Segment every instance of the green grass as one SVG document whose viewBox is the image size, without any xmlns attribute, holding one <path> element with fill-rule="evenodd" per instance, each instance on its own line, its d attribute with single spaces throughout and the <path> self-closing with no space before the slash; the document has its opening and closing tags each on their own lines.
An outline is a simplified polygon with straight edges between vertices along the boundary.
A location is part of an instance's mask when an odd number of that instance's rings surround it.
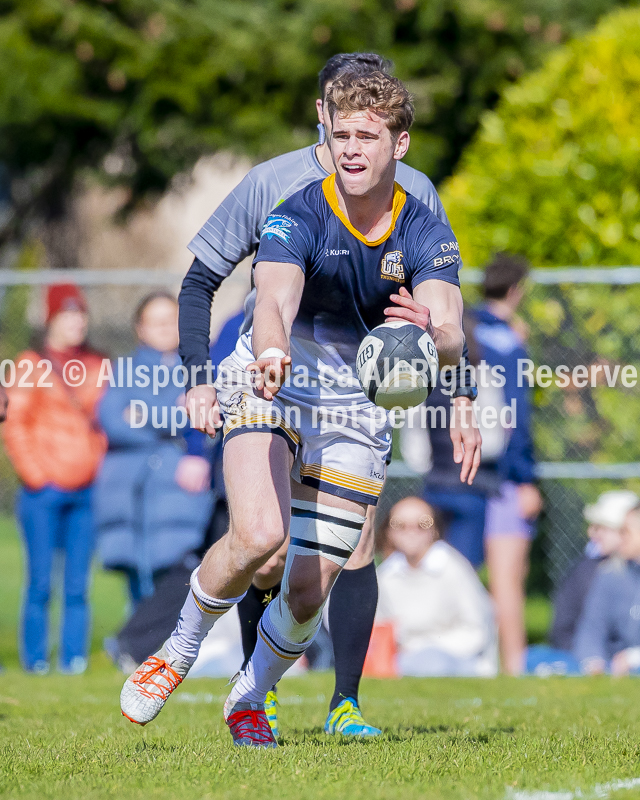
<svg viewBox="0 0 640 800">
<path fill-rule="evenodd" d="M 0 516 L 0 663 L 9 667 L 18 666 L 18 648 L 16 631 L 23 578 L 22 552 L 14 520 L 10 518 Z M 104 637 L 118 630 L 125 618 L 126 612 L 126 590 L 124 581 L 120 575 L 95 569 L 91 590 L 91 600 L 93 615 L 91 649 L 92 653 L 100 653 Z M 58 608 L 54 599 L 52 610 L 51 637 L 54 644 L 54 656 L 57 634 Z M 53 583 L 54 597 L 56 596 L 57 583 L 55 578 Z"/>
<path fill-rule="evenodd" d="M 420 798 L 492 798 L 519 800 L 518 791 L 583 791 L 582 797 L 606 797 L 614 791 L 593 793 L 596 785 L 640 776 L 640 737 L 638 733 L 639 681 L 631 679 L 540 679 L 363 681 L 362 699 L 367 718 L 383 727 L 386 734 L 377 741 L 351 742 L 324 736 L 322 729 L 332 685 L 330 674 L 285 680 L 280 687 L 282 747 L 274 752 L 235 751 L 221 718 L 221 706 L 227 690 L 222 680 L 193 680 L 180 687 L 159 718 L 144 729 L 132 725 L 119 714 L 118 697 L 122 678 L 99 652 L 101 637 L 117 628 L 124 609 L 122 585 L 114 576 L 96 575 L 93 591 L 96 611 L 91 668 L 84 676 L 68 678 L 57 675 L 38 677 L 22 675 L 16 663 L 15 624 L 20 576 L 20 555 L 11 523 L 0 523 L 0 653 L 8 668 L 0 680 L 0 798 L 59 798 L 63 800 L 205 798 L 303 800 L 321 798 L 353 798 L 357 800 L 409 800 Z M 640 797 L 640 789 L 615 792 L 615 798 Z"/>
<path fill-rule="evenodd" d="M 4 798 L 207 798 L 381 798 L 504 798 L 513 790 L 592 788 L 596 784 L 640 775 L 640 742 L 637 731 L 639 684 L 630 680 L 589 679 L 405 680 L 394 682 L 364 681 L 362 702 L 369 718 L 385 727 L 383 739 L 367 742 L 347 742 L 329 738 L 321 731 L 331 684 L 329 675 L 286 680 L 281 689 L 282 748 L 274 752 L 235 751 L 221 719 L 221 704 L 226 692 L 223 681 L 195 680 L 180 687 L 157 721 L 141 730 L 121 718 L 117 701 L 122 678 L 101 661 L 87 675 L 73 679 L 58 677 L 32 678 L 11 670 L 3 680 L 0 701 L 0 795 Z"/>
</svg>

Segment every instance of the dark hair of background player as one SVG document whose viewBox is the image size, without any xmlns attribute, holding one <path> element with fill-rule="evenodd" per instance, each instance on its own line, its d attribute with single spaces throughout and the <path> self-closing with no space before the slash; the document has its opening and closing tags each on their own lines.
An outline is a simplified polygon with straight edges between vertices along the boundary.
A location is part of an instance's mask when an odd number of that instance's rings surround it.
<svg viewBox="0 0 640 800">
<path fill-rule="evenodd" d="M 338 75 L 347 70 L 359 74 L 366 74 L 373 71 L 380 71 L 386 73 L 390 73 L 393 67 L 392 62 L 375 53 L 366 53 L 357 52 L 353 53 L 340 53 L 333 56 L 328 60 L 319 74 L 319 83 L 320 97 L 324 98 L 327 83 L 332 82 Z"/>
<path fill-rule="evenodd" d="M 510 288 L 518 284 L 525 279 L 530 270 L 530 265 L 524 257 L 512 255 L 507 253 L 498 253 L 486 267 L 483 280 L 482 288 L 485 299 L 491 299 L 500 300 L 505 298 Z"/>
</svg>

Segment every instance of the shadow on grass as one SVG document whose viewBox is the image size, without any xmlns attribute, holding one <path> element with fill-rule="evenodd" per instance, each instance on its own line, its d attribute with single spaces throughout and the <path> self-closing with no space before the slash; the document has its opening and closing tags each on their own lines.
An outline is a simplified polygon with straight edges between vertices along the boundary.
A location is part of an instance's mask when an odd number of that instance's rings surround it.
<svg viewBox="0 0 640 800">
<path fill-rule="evenodd" d="M 366 746 L 375 741 L 382 741 L 399 743 L 407 741 L 415 737 L 440 735 L 444 734 L 454 739 L 473 744 L 488 744 L 493 739 L 502 735 L 511 735 L 515 733 L 515 727 L 494 727 L 487 729 L 481 733 L 466 732 L 463 728 L 444 725 L 428 726 L 399 726 L 393 730 L 386 729 L 380 737 L 353 737 L 338 735 L 328 736 L 320 726 L 307 729 L 291 729 L 286 737 L 279 737 L 279 745 L 316 744 L 320 746 L 325 745 L 329 741 L 336 746 Z"/>
<path fill-rule="evenodd" d="M 493 727 L 486 730 L 481 733 L 472 733 L 461 727 L 453 727 L 444 725 L 432 726 L 399 726 L 396 731 L 385 731 L 385 738 L 390 741 L 399 742 L 418 736 L 431 736 L 435 735 L 446 734 L 451 738 L 458 739 L 465 742 L 478 743 L 487 743 L 492 739 L 499 735 L 515 733 L 515 728 L 511 727 Z"/>
</svg>

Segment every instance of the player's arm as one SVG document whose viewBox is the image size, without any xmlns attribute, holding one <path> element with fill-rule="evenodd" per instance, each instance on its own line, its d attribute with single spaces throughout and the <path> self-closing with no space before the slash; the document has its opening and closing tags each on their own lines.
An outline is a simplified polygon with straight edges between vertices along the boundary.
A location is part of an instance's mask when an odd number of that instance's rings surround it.
<svg viewBox="0 0 640 800">
<path fill-rule="evenodd" d="M 435 279 L 425 281 L 418 285 L 414 291 L 414 297 L 419 304 L 429 305 L 431 320 L 436 336 L 442 337 L 444 354 L 452 359 L 448 364 L 458 364 L 463 354 L 464 336 L 462 325 L 463 302 L 459 287 L 454 284 Z M 453 446 L 454 463 L 461 465 L 460 482 L 472 484 L 480 464 L 482 439 L 476 422 L 472 401 L 467 397 L 462 396 L 454 398 L 451 409 L 450 434 Z M 439 352 L 440 364 L 444 365 L 437 337 L 433 339 Z"/>
<path fill-rule="evenodd" d="M 415 287 L 413 298 L 403 286 L 398 295 L 391 295 L 391 300 L 397 305 L 384 310 L 388 319 L 405 319 L 428 331 L 436 345 L 441 366 L 448 364 L 458 364 L 463 353 L 464 337 L 462 326 L 462 316 L 463 306 L 461 292 L 457 285 L 436 279 L 422 281 Z M 454 398 L 451 415 L 450 434 L 454 450 L 454 462 L 461 465 L 460 480 L 464 483 L 472 484 L 480 464 L 482 439 L 477 426 L 471 400 L 467 397 L 462 396 Z"/>
<path fill-rule="evenodd" d="M 220 417 L 209 357 L 209 349 L 211 309 L 214 294 L 222 281 L 222 277 L 218 276 L 196 257 L 184 280 L 179 296 L 179 353 L 188 375 L 188 388 L 185 404 L 192 423 L 195 428 L 214 437 L 220 424 Z"/>
<path fill-rule="evenodd" d="M 415 287 L 413 297 L 406 288 L 401 287 L 398 294 L 391 294 L 390 299 L 395 305 L 384 310 L 387 320 L 403 319 L 417 325 L 430 334 L 436 346 L 441 367 L 458 364 L 462 355 L 464 340 L 462 325 L 462 316 L 463 304 L 459 286 L 437 279 L 423 281 Z"/>
<path fill-rule="evenodd" d="M 290 336 L 292 324 L 297 314 L 304 287 L 304 273 L 296 263 L 258 262 L 255 267 L 254 278 L 256 289 L 256 301 L 253 318 L 252 344 L 256 361 L 249 365 L 247 369 L 255 374 L 254 388 L 267 400 L 273 400 L 289 373 L 291 364 L 290 349 Z"/>
<path fill-rule="evenodd" d="M 263 207 L 267 201 L 268 187 L 252 170 L 218 207 L 189 244 L 195 259 L 184 280 L 179 297 L 180 316 L 179 321 L 180 343 L 179 351 L 188 375 L 186 406 L 193 426 L 213 437 L 220 424 L 220 418 L 209 355 L 211 307 L 214 295 L 221 283 L 243 259 L 255 251 L 259 238 L 259 226 L 264 216 Z"/>
</svg>

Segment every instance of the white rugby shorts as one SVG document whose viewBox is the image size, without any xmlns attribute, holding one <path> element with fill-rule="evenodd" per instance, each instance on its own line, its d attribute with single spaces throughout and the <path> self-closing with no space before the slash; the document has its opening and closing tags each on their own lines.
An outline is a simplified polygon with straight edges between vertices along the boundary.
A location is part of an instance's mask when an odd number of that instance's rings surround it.
<svg viewBox="0 0 640 800">
<path fill-rule="evenodd" d="M 365 396 L 356 380 L 342 386 L 327 386 L 331 364 L 324 364 L 321 381 L 316 354 L 292 344 L 293 373 L 272 402 L 257 397 L 252 386 L 252 377 L 245 368 L 255 360 L 251 347 L 251 331 L 241 336 L 234 352 L 220 364 L 215 385 L 224 422 L 223 431 L 225 443 L 235 436 L 251 432 L 263 432 L 283 436 L 295 457 L 291 476 L 297 482 L 314 487 L 327 493 L 370 505 L 376 504 L 384 483 L 387 461 L 391 447 L 391 428 L 387 412 L 371 403 Z M 295 369 L 302 361 L 308 369 L 306 379 L 301 379 Z"/>
</svg>

